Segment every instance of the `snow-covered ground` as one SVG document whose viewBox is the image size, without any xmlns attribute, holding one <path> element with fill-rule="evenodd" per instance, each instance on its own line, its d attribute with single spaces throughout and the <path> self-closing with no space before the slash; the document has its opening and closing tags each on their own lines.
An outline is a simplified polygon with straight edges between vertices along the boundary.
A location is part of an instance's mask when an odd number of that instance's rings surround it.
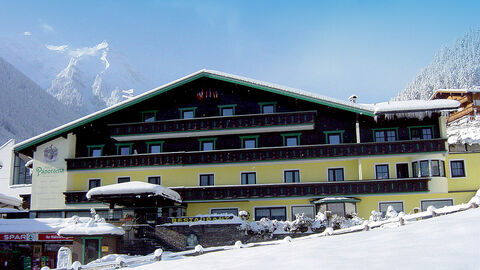
<svg viewBox="0 0 480 270">
<path fill-rule="evenodd" d="M 295 239 L 291 242 L 284 241 L 280 244 L 229 250 L 209 253 L 194 257 L 187 257 L 177 260 L 162 261 L 134 268 L 138 270 L 167 269 L 249 269 L 267 269 L 284 270 L 313 268 L 318 269 L 480 269 L 480 229 L 480 208 L 479 208 L 417 222 L 412 222 L 400 227 L 390 226 L 369 231 L 333 236 L 323 237 L 313 236 Z"/>
</svg>

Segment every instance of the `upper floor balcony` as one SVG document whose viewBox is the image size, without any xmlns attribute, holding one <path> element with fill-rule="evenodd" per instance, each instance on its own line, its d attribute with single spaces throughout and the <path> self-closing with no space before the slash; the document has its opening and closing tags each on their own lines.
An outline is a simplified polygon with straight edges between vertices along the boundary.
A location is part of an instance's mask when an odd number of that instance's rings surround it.
<svg viewBox="0 0 480 270">
<path fill-rule="evenodd" d="M 146 166 L 179 165 L 179 166 L 188 165 L 245 162 L 310 159 L 340 157 L 363 156 L 416 153 L 446 151 L 446 139 L 431 139 L 429 140 L 418 140 L 370 143 L 355 143 L 330 145 L 326 144 L 320 145 L 312 145 L 275 147 L 271 147 L 247 149 L 236 149 L 205 151 L 179 152 L 174 152 L 151 154 L 121 155 L 93 157 L 85 157 L 66 159 L 68 170 L 119 168 Z"/>
<path fill-rule="evenodd" d="M 157 139 L 178 138 L 196 136 L 212 136 L 234 134 L 247 134 L 252 133 L 275 132 L 310 130 L 314 129 L 316 115 L 316 111 L 303 111 L 301 112 L 295 112 L 264 114 L 254 114 L 197 118 L 169 120 L 161 121 L 113 124 L 109 125 L 110 136 L 117 141 L 124 141 L 147 140 Z"/>
</svg>

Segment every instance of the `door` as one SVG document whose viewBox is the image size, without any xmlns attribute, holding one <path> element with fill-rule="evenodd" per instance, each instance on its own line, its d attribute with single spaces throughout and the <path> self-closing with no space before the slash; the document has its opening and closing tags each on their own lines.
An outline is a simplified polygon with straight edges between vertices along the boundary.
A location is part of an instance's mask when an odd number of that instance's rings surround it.
<svg viewBox="0 0 480 270">
<path fill-rule="evenodd" d="M 409 176 L 408 167 L 408 163 L 403 163 L 399 164 L 396 164 L 396 177 L 399 178 L 408 178 Z"/>
<path fill-rule="evenodd" d="M 85 239 L 84 242 L 84 264 L 86 264 L 90 262 L 99 258 L 100 248 L 100 239 L 96 238 L 94 239 Z"/>
</svg>

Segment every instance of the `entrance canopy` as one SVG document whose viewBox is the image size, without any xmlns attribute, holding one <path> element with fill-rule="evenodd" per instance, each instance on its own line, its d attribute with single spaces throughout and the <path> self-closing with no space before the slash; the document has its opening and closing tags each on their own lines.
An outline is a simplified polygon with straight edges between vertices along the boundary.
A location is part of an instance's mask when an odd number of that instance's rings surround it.
<svg viewBox="0 0 480 270">
<path fill-rule="evenodd" d="M 182 200 L 179 194 L 173 190 L 159 185 L 136 181 L 128 182 L 93 188 L 86 194 L 87 199 L 92 200 L 127 206 L 160 206 L 174 203 L 175 202 L 181 203 Z"/>
</svg>

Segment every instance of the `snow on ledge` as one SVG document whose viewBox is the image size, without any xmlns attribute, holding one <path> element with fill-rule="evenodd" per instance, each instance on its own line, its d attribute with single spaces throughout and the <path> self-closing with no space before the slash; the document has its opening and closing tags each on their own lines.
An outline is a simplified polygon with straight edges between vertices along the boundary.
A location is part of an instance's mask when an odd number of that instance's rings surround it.
<svg viewBox="0 0 480 270">
<path fill-rule="evenodd" d="M 103 195 L 134 194 L 151 193 L 179 202 L 183 201 L 182 200 L 179 194 L 175 191 L 169 188 L 164 187 L 160 185 L 152 184 L 144 182 L 134 181 L 130 182 L 115 184 L 93 188 L 87 192 L 86 196 L 89 200 L 93 196 Z"/>
</svg>

